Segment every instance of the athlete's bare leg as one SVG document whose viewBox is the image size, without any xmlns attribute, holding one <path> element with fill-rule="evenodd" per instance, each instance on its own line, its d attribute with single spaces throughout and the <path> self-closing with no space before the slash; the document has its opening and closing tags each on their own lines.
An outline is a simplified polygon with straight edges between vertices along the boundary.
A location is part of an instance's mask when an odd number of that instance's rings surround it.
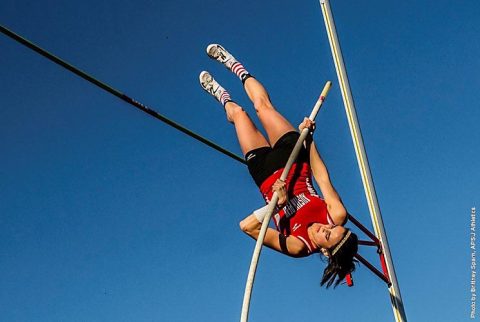
<svg viewBox="0 0 480 322">
<path fill-rule="evenodd" d="M 225 104 L 225 109 L 227 116 L 228 121 L 234 124 L 237 136 L 243 155 L 252 150 L 262 147 L 268 147 L 270 146 L 268 142 L 260 131 L 256 127 L 248 115 L 239 105 L 232 101 L 230 101 Z"/>
<path fill-rule="evenodd" d="M 286 133 L 290 131 L 295 131 L 295 128 L 279 113 L 275 109 L 271 103 L 268 94 L 262 84 L 252 77 L 241 63 L 237 60 L 222 46 L 218 44 L 210 44 L 206 50 L 209 57 L 216 60 L 224 65 L 228 70 L 237 75 L 242 82 L 244 82 L 244 87 L 250 99 L 254 105 L 258 116 L 268 135 L 269 141 L 272 146 Z"/>
<path fill-rule="evenodd" d="M 213 77 L 209 72 L 202 71 L 199 76 L 200 86 L 224 106 L 228 121 L 234 124 L 240 146 L 243 154 L 246 155 L 247 152 L 257 148 L 270 146 L 268 142 L 260 131 L 256 127 L 248 115 L 238 104 L 231 100 L 230 95 Z"/>
<path fill-rule="evenodd" d="M 262 124 L 266 131 L 271 145 L 274 146 L 278 139 L 288 132 L 297 130 L 274 108 L 271 102 L 268 93 L 261 83 L 253 77 L 250 77 L 245 80 L 244 87 L 248 96 L 254 105 L 257 114 Z"/>
</svg>

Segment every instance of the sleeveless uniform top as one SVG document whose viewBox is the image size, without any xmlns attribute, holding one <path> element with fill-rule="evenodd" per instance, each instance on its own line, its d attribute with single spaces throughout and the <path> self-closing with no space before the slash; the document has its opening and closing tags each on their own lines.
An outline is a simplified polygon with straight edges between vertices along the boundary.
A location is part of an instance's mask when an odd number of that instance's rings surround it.
<svg viewBox="0 0 480 322">
<path fill-rule="evenodd" d="M 318 249 L 311 241 L 308 235 L 307 229 L 312 223 L 330 224 L 334 223 L 327 210 L 327 206 L 324 200 L 319 197 L 312 184 L 311 179 L 311 170 L 308 163 L 304 162 L 302 163 L 295 163 L 292 167 L 286 179 L 286 184 L 288 196 L 288 201 L 285 206 L 272 216 L 277 230 L 286 236 L 294 236 L 300 239 L 308 248 L 308 253 L 316 252 Z M 272 185 L 279 179 L 283 171 L 283 168 L 276 171 L 263 182 L 260 186 L 260 190 L 266 202 L 269 203 L 273 195 Z"/>
</svg>

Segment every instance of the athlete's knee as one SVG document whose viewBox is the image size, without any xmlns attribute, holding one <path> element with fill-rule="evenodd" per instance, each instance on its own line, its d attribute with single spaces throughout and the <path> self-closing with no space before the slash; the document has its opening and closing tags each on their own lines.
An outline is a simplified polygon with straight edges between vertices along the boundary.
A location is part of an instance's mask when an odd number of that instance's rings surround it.
<svg viewBox="0 0 480 322">
<path fill-rule="evenodd" d="M 244 114 L 246 113 L 244 109 L 242 107 L 235 103 L 231 102 L 227 102 L 227 103 L 225 106 L 225 108 L 229 116 L 233 118 L 238 115 L 240 114 Z"/>
<path fill-rule="evenodd" d="M 268 96 L 266 95 L 262 95 L 260 96 L 255 98 L 254 101 L 253 101 L 256 112 L 259 113 L 263 110 L 268 109 L 273 109 L 273 106 Z"/>
</svg>

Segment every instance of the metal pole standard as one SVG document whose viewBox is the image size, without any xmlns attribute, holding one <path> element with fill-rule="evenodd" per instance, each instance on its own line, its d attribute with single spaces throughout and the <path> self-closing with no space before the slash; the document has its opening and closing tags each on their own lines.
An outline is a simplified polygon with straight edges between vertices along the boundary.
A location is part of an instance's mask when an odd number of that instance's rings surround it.
<svg viewBox="0 0 480 322">
<path fill-rule="evenodd" d="M 221 147 L 209 140 L 197 134 L 175 122 L 169 119 L 147 106 L 104 83 L 98 80 L 65 61 L 41 48 L 30 41 L 11 31 L 5 27 L 0 25 L 0 32 L 29 48 L 46 58 L 102 89 L 119 98 L 129 104 L 178 130 L 199 141 L 230 157 L 235 160 L 245 164 L 245 160 L 241 157 Z"/>
<path fill-rule="evenodd" d="M 389 289 L 393 312 L 397 322 L 402 322 L 407 321 L 399 286 L 397 280 L 384 226 L 368 162 L 358 121 L 346 71 L 329 2 L 328 0 L 320 0 L 320 3 L 335 65 L 342 95 L 344 104 L 360 170 L 366 196 L 375 233 L 381 243 L 382 250 L 385 258 L 389 278 L 392 284 Z"/>
<path fill-rule="evenodd" d="M 256 242 L 255 248 L 253 254 L 247 279 L 242 308 L 241 317 L 241 322 L 247 322 L 248 318 L 250 301 L 254 280 L 259 258 L 266 233 L 273 211 L 278 201 L 278 196 L 275 191 L 267 208 L 267 213 L 262 224 L 260 232 Z M 302 132 L 293 149 L 290 155 L 286 165 L 279 180 L 285 180 L 291 168 L 297 157 L 309 130 L 306 127 Z M 324 101 L 331 87 L 331 82 L 327 81 L 322 92 L 313 109 L 309 117 L 310 120 L 314 120 Z"/>
</svg>

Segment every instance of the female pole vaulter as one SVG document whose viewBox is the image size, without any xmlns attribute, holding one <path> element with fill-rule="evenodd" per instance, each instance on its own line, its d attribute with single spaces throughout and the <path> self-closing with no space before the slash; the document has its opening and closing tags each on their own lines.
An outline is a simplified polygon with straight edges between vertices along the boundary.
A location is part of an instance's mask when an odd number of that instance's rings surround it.
<svg viewBox="0 0 480 322">
<path fill-rule="evenodd" d="M 355 269 L 354 256 L 358 249 L 358 237 L 344 226 L 347 221 L 347 212 L 339 196 L 331 183 L 327 169 L 316 148 L 312 138 L 315 124 L 306 117 L 299 127 L 300 131 L 307 126 L 311 132 L 297 159 L 284 182 L 279 180 L 283 169 L 300 134 L 295 129 L 273 106 L 266 90 L 260 82 L 249 73 L 241 63 L 237 60 L 221 45 L 212 44 L 207 47 L 208 56 L 218 61 L 240 78 L 247 94 L 255 107 L 256 113 L 268 136 L 268 141 L 256 127 L 242 107 L 232 100 L 229 94 L 206 70 L 199 75 L 201 87 L 218 100 L 224 107 L 228 121 L 234 124 L 239 143 L 250 173 L 268 205 L 275 190 L 280 197 L 273 217 L 276 229 L 268 228 L 263 244 L 268 247 L 289 256 L 296 257 L 304 257 L 320 252 L 329 259 L 323 274 L 321 285 L 336 286 L 350 273 Z M 266 206 L 256 210 L 240 222 L 240 228 L 254 239 L 258 238 L 262 222 L 266 214 Z M 311 182 L 311 173 L 320 188 L 323 198 L 318 195 Z"/>
</svg>

